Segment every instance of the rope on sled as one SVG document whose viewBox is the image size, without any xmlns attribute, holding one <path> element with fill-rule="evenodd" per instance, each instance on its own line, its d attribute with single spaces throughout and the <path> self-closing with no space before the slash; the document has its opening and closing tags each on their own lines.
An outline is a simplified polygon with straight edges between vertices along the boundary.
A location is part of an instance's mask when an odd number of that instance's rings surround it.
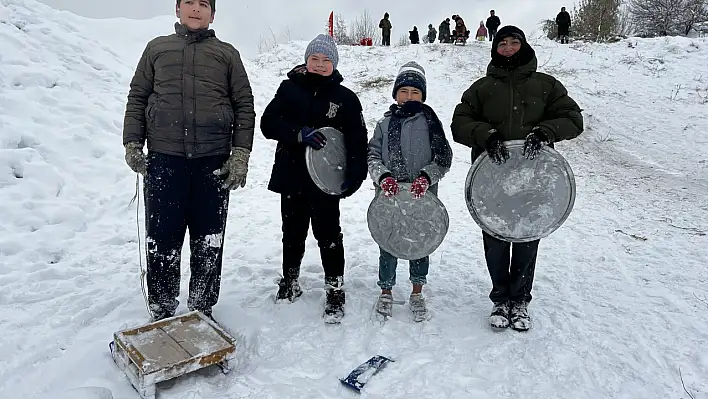
<svg viewBox="0 0 708 399">
<path fill-rule="evenodd" d="M 152 317 L 154 316 L 152 311 L 150 308 L 147 294 L 146 283 L 146 271 L 142 263 L 142 248 L 140 226 L 139 216 L 140 204 L 140 175 L 136 173 L 136 184 L 135 193 L 133 197 L 130 202 L 130 205 L 137 201 L 136 212 L 136 221 L 138 241 L 139 258 L 140 272 L 140 276 L 141 288 L 144 300 L 145 305 L 149 315 Z M 147 247 L 146 249 L 146 255 L 147 253 Z"/>
</svg>

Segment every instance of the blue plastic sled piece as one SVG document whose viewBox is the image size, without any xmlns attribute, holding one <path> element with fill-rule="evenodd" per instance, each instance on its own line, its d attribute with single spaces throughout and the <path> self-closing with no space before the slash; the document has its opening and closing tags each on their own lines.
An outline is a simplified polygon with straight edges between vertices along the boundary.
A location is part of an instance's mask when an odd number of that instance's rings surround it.
<svg viewBox="0 0 708 399">
<path fill-rule="evenodd" d="M 371 377 L 376 374 L 388 364 L 388 362 L 393 362 L 394 360 L 378 355 L 373 357 L 353 370 L 347 377 L 340 380 L 344 385 L 360 393 L 361 390 Z"/>
</svg>

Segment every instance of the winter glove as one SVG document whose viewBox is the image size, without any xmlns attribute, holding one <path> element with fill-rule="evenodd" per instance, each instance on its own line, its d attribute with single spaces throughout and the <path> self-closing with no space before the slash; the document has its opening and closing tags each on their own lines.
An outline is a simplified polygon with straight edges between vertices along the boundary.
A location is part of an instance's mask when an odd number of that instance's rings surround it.
<svg viewBox="0 0 708 399">
<path fill-rule="evenodd" d="M 389 175 L 385 177 L 380 181 L 380 186 L 384 193 L 385 197 L 389 198 L 399 193 L 400 188 L 396 180 L 391 176 Z"/>
<path fill-rule="evenodd" d="M 127 164 L 133 172 L 138 173 L 144 176 L 146 175 L 147 171 L 146 161 L 147 157 L 142 151 L 143 145 L 137 142 L 130 142 L 125 145 L 125 160 Z"/>
<path fill-rule="evenodd" d="M 221 168 L 212 172 L 216 175 L 227 175 L 227 176 L 222 187 L 225 189 L 234 190 L 240 187 L 244 187 L 246 183 L 246 179 L 248 170 L 248 164 L 250 156 L 250 150 L 238 147 L 232 147 L 232 153 L 230 156 Z"/>
<path fill-rule="evenodd" d="M 414 180 L 410 188 L 410 192 L 411 192 L 414 199 L 418 199 L 423 197 L 427 191 L 429 187 L 430 183 L 429 179 L 424 175 L 421 175 Z"/>
<path fill-rule="evenodd" d="M 539 127 L 534 127 L 531 132 L 526 136 L 524 145 L 522 153 L 527 159 L 532 160 L 537 156 L 543 146 L 547 145 L 551 142 L 549 138 L 550 135 L 545 132 Z"/>
<path fill-rule="evenodd" d="M 489 131 L 492 135 L 490 136 L 486 143 L 486 150 L 489 156 L 493 162 L 499 165 L 506 162 L 509 158 L 509 152 L 505 145 L 501 135 L 495 128 Z"/>
<path fill-rule="evenodd" d="M 320 132 L 312 128 L 308 127 L 303 127 L 298 135 L 298 142 L 302 143 L 311 147 L 316 150 L 322 149 L 326 144 L 326 137 Z"/>
</svg>

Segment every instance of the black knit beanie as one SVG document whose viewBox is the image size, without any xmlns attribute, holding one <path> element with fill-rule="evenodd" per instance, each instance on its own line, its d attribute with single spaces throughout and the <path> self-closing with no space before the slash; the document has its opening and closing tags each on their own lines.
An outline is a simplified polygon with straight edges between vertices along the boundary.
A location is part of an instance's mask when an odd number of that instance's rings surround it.
<svg viewBox="0 0 708 399">
<path fill-rule="evenodd" d="M 523 31 L 517 27 L 509 25 L 500 28 L 494 37 L 491 50 L 492 64 L 500 68 L 508 70 L 512 70 L 520 66 L 528 64 L 532 60 L 535 55 L 535 52 L 526 39 L 526 37 Z M 515 54 L 510 57 L 505 57 L 497 52 L 497 48 L 502 39 L 513 37 L 521 41 L 521 49 Z"/>
<path fill-rule="evenodd" d="M 211 9 L 212 7 L 212 12 L 214 12 L 216 11 L 215 6 L 216 0 L 208 0 L 210 1 Z M 181 0 L 176 0 L 176 3 L 178 7 L 179 5 Z"/>
</svg>

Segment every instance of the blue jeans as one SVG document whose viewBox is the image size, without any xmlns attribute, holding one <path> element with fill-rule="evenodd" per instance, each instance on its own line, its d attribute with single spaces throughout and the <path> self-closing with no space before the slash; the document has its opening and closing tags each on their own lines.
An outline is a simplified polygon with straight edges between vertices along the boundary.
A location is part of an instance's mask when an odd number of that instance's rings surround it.
<svg viewBox="0 0 708 399">
<path fill-rule="evenodd" d="M 382 290 L 390 290 L 396 285 L 396 271 L 398 259 L 380 247 L 379 268 L 379 280 L 377 284 Z M 423 258 L 409 261 L 409 266 L 410 280 L 413 285 L 424 285 L 428 282 L 426 278 L 429 268 L 429 258 L 427 256 Z"/>
</svg>

